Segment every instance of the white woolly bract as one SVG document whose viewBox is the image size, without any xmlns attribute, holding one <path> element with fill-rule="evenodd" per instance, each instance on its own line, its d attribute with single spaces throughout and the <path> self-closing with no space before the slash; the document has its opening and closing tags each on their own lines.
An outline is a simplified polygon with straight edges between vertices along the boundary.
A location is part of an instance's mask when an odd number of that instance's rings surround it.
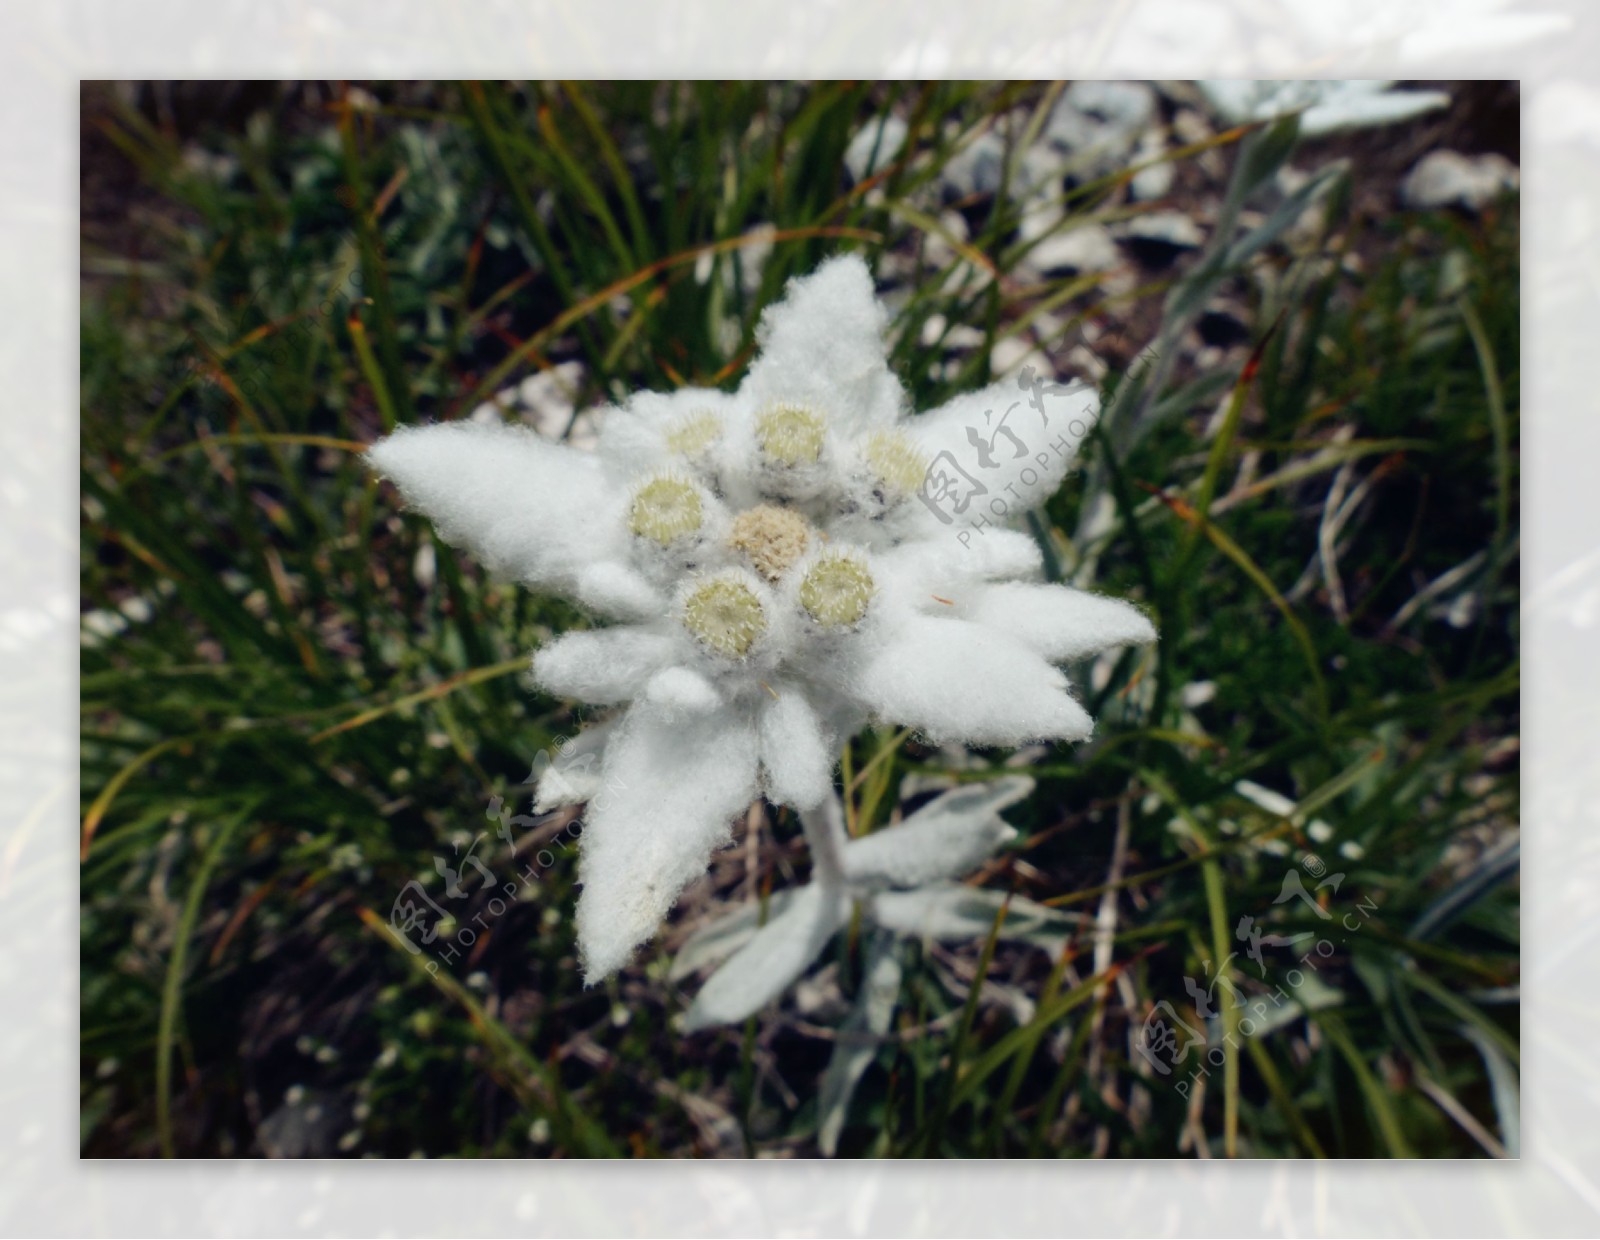
<svg viewBox="0 0 1600 1240">
<path fill-rule="evenodd" d="M 1122 600 L 1056 585 L 1006 582 L 985 585 L 963 601 L 959 615 L 1012 636 L 1052 662 L 1080 659 L 1114 646 L 1149 644 L 1157 638 L 1154 626 L 1142 612 Z"/>
<path fill-rule="evenodd" d="M 635 710 L 620 725 L 606 747 L 601 793 L 591 805 L 583 835 L 579 876 L 583 884 L 577 915 L 580 954 L 586 980 L 597 981 L 626 963 L 636 946 L 654 933 L 684 887 L 703 872 L 711 850 L 731 837 L 731 821 L 755 797 L 758 749 L 754 728 L 741 712 L 719 712 L 688 720 L 662 721 Z"/>
</svg>

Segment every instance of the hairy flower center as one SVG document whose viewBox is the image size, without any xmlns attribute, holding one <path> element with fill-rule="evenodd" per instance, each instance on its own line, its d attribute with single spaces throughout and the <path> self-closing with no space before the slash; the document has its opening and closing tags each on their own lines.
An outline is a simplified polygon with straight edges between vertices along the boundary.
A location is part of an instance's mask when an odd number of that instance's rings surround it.
<svg viewBox="0 0 1600 1240">
<path fill-rule="evenodd" d="M 736 575 L 724 575 L 706 581 L 691 592 L 683 605 L 683 622 L 686 628 L 704 644 L 718 653 L 731 658 L 742 658 L 767 628 L 765 613 L 761 602 L 754 589 Z"/>
<path fill-rule="evenodd" d="M 759 574 L 769 582 L 776 582 L 806 551 L 810 538 L 809 524 L 802 516 L 792 510 L 770 505 L 761 505 L 740 514 L 733 522 L 728 541 L 730 547 L 745 554 Z"/>
<path fill-rule="evenodd" d="M 874 474 L 892 494 L 899 496 L 912 495 L 921 488 L 925 480 L 929 463 L 927 458 L 909 436 L 897 431 L 878 431 L 868 437 L 863 446 L 863 456 Z"/>
<path fill-rule="evenodd" d="M 876 588 L 874 580 L 863 562 L 846 553 L 834 553 L 820 559 L 807 571 L 801 583 L 799 597 L 801 604 L 814 621 L 826 627 L 847 627 L 858 623 L 865 615 Z"/>
<path fill-rule="evenodd" d="M 785 466 L 796 466 L 815 463 L 820 458 L 824 435 L 824 421 L 818 414 L 799 406 L 779 404 L 769 407 L 759 414 L 756 424 L 756 441 L 765 456 Z"/>
<path fill-rule="evenodd" d="M 651 539 L 665 547 L 676 540 L 699 530 L 703 520 L 702 501 L 698 490 L 687 481 L 667 474 L 646 483 L 635 493 L 631 508 L 630 527 L 634 534 Z"/>
<path fill-rule="evenodd" d="M 703 451 L 719 438 L 722 432 L 722 420 L 717 414 L 709 410 L 699 410 L 687 414 L 668 431 L 666 441 L 669 451 L 684 456 L 694 456 Z"/>
</svg>

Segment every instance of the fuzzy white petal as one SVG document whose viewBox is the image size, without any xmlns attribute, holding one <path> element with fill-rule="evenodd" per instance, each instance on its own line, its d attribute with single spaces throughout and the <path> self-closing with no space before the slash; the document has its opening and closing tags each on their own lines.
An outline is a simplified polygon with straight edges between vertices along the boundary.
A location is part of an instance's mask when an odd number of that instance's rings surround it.
<svg viewBox="0 0 1600 1240">
<path fill-rule="evenodd" d="M 963 612 L 967 618 L 1013 636 L 1052 662 L 1083 658 L 1110 647 L 1153 642 L 1157 634 L 1149 619 L 1134 606 L 1118 599 L 1061 586 L 1011 582 L 987 586 L 978 595 L 974 604 Z"/>
<path fill-rule="evenodd" d="M 997 816 L 999 809 L 1028 795 L 1034 782 L 1024 777 L 1011 777 L 988 783 L 962 786 L 938 796 L 899 824 L 848 843 L 844 856 L 846 877 L 852 882 L 867 886 L 916 887 L 929 882 L 963 877 L 1018 834 Z"/>
<path fill-rule="evenodd" d="M 1017 745 L 1041 739 L 1080 740 L 1092 734 L 1092 720 L 1068 693 L 1066 680 L 1059 671 L 1015 639 L 961 619 L 910 615 L 885 633 L 881 646 L 867 651 L 855 673 L 855 690 L 861 701 L 885 720 L 915 727 L 937 742 L 953 741 L 983 745 Z"/>
<path fill-rule="evenodd" d="M 928 452 L 930 463 L 923 499 L 959 530 L 980 519 L 988 525 L 1018 516 L 1048 499 L 1059 487 L 1099 412 L 1099 397 L 1092 387 L 1081 384 L 1046 386 L 1037 397 L 1043 411 L 1035 407 L 1033 391 L 1014 379 L 957 397 L 935 411 L 907 421 L 904 426 Z M 1048 377 L 1037 377 L 1041 383 L 1054 384 Z"/>
<path fill-rule="evenodd" d="M 776 803 L 810 810 L 831 794 L 834 758 L 830 741 L 808 699 L 798 686 L 786 681 L 773 687 L 778 697 L 763 704 L 760 722 L 761 759 L 766 772 L 767 795 Z"/>
<path fill-rule="evenodd" d="M 790 281 L 783 300 L 767 309 L 757 332 L 761 349 L 739 394 L 758 406 L 772 401 L 815 407 L 843 428 L 857 430 L 890 424 L 900 411 L 903 391 L 887 364 L 887 311 L 875 297 L 872 279 L 863 260 L 850 254 L 826 262 L 810 275 Z"/>
<path fill-rule="evenodd" d="M 585 768 L 576 764 L 572 767 L 558 769 L 553 766 L 542 776 L 537 785 L 533 808 L 536 815 L 587 801 L 601 789 L 602 781 L 597 767 Z"/>
<path fill-rule="evenodd" d="M 671 666 L 655 673 L 648 682 L 645 695 L 652 706 L 662 712 L 664 717 L 671 717 L 677 713 L 702 714 L 715 709 L 722 703 L 721 695 L 708 679 L 692 669 L 681 666 Z"/>
<path fill-rule="evenodd" d="M 398 487 L 407 503 L 427 515 L 447 542 L 467 549 L 492 572 L 533 586 L 573 593 L 580 572 L 615 552 L 621 522 L 606 519 L 622 500 L 606 484 L 602 467 L 594 455 L 547 441 L 526 427 L 455 422 L 400 430 L 373 445 L 365 455 L 370 466 Z"/>
<path fill-rule="evenodd" d="M 935 605 L 946 607 L 965 603 L 981 583 L 991 580 L 1038 577 L 1042 572 L 1042 555 L 1034 538 L 1020 531 L 993 527 L 982 532 L 952 528 L 938 530 L 920 540 L 908 541 L 875 557 L 887 587 L 894 589 L 912 605 L 928 611 Z"/>
<path fill-rule="evenodd" d="M 642 691 L 650 676 L 669 662 L 676 648 L 670 637 L 632 626 L 611 629 L 568 633 L 540 649 L 533 658 L 533 674 L 540 687 L 553 695 L 599 704 L 626 702 Z"/>
<path fill-rule="evenodd" d="M 578 570 L 573 591 L 576 601 L 602 615 L 638 621 L 660 616 L 666 605 L 665 599 L 643 576 L 630 566 L 617 560 L 603 560 Z"/>
<path fill-rule="evenodd" d="M 777 997 L 813 963 L 848 917 L 849 899 L 840 891 L 810 884 L 797 892 L 787 908 L 759 931 L 705 983 L 685 1017 L 685 1030 L 694 1031 L 714 1025 L 738 1023 Z"/>
<path fill-rule="evenodd" d="M 753 724 L 743 712 L 725 712 L 667 723 L 630 710 L 606 746 L 603 790 L 593 803 L 582 841 L 580 875 L 583 885 L 577 912 L 578 942 L 586 980 L 592 984 L 624 965 L 636 946 L 653 935 L 685 886 L 704 872 L 711 851 L 731 837 L 731 821 L 756 796 L 757 749 Z"/>
<path fill-rule="evenodd" d="M 1020 530 L 995 530 L 972 533 L 963 541 L 960 530 L 938 530 L 931 537 L 908 541 L 874 556 L 874 572 L 887 594 L 907 606 L 939 616 L 966 616 L 992 581 L 1011 579 L 1038 581 L 1043 575 L 1043 559 L 1036 541 Z"/>
</svg>

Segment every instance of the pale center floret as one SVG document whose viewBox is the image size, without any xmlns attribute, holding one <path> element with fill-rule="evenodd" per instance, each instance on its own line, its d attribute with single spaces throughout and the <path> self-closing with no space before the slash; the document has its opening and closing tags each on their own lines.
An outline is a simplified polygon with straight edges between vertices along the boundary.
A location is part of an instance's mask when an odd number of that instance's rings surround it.
<svg viewBox="0 0 1600 1240">
<path fill-rule="evenodd" d="M 805 518 L 792 510 L 771 505 L 761 505 L 742 513 L 733 521 L 728 540 L 729 546 L 745 555 L 759 574 L 769 582 L 776 582 L 806 551 L 811 539 L 811 530 Z"/>
<path fill-rule="evenodd" d="M 908 435 L 898 431 L 878 431 L 868 437 L 862 447 L 863 456 L 872 471 L 890 493 L 901 497 L 917 493 L 923 486 L 929 465 L 929 459 Z"/>
<path fill-rule="evenodd" d="M 824 440 L 825 422 L 819 414 L 798 405 L 776 404 L 766 408 L 757 416 L 755 433 L 758 446 L 766 457 L 780 464 L 791 467 L 814 464 L 820 457 Z"/>
<path fill-rule="evenodd" d="M 697 410 L 686 415 L 667 432 L 666 443 L 670 452 L 684 456 L 694 456 L 702 452 L 720 437 L 723 427 L 721 418 L 712 410 Z"/>
<path fill-rule="evenodd" d="M 799 602 L 813 620 L 825 627 L 847 627 L 855 625 L 864 617 L 877 587 L 865 564 L 858 558 L 846 552 L 833 552 L 822 557 L 807 570 L 799 588 Z"/>
<path fill-rule="evenodd" d="M 683 607 L 683 625 L 702 643 L 718 653 L 730 658 L 743 658 L 768 627 L 765 611 L 755 589 L 736 574 L 725 574 L 710 579 L 697 586 L 688 596 Z"/>
<path fill-rule="evenodd" d="M 702 526 L 704 514 L 701 496 L 697 488 L 684 479 L 668 474 L 647 482 L 635 492 L 630 513 L 630 528 L 634 534 L 650 539 L 665 547 L 677 540 L 698 531 Z"/>
</svg>

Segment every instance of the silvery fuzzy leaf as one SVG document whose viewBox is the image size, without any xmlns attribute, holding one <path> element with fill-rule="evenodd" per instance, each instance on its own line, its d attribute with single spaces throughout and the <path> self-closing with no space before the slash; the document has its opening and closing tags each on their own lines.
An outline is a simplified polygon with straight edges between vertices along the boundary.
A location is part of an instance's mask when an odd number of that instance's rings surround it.
<svg viewBox="0 0 1600 1240">
<path fill-rule="evenodd" d="M 1035 788 L 1035 780 L 1024 775 L 1009 775 L 992 780 L 959 785 L 921 807 L 906 819 L 907 823 L 915 822 L 926 825 L 937 815 L 972 817 L 993 815 L 1025 799 Z"/>
<path fill-rule="evenodd" d="M 718 965 L 742 948 L 761 929 L 763 908 L 761 901 L 746 901 L 730 912 L 695 931 L 681 946 L 669 973 L 670 981 L 679 981 L 704 968 Z M 767 922 L 775 921 L 789 905 L 799 888 L 790 888 L 773 893 L 767 902 L 765 913 Z"/>
<path fill-rule="evenodd" d="M 684 1030 L 690 1033 L 714 1025 L 739 1023 L 777 997 L 814 962 L 849 915 L 850 902 L 846 894 L 838 888 L 815 884 L 800 888 L 783 913 L 766 924 L 705 983 L 685 1017 Z"/>
<path fill-rule="evenodd" d="M 849 1106 L 859 1081 L 876 1054 L 882 1038 L 887 1034 L 898 1001 L 902 972 L 899 946 L 891 933 L 876 932 L 869 946 L 863 981 L 852 1012 L 840 1028 L 839 1037 L 821 1083 L 819 1097 L 819 1147 L 828 1158 L 834 1156 Z"/>
<path fill-rule="evenodd" d="M 959 877 L 967 873 L 1016 835 L 1016 831 L 998 817 L 998 810 L 1026 797 L 1033 787 L 1033 780 L 1019 776 L 954 788 L 928 803 L 901 823 L 850 843 L 845 850 L 845 872 L 850 881 L 869 887 L 919 887 L 928 882 Z"/>
<path fill-rule="evenodd" d="M 1442 92 L 1391 90 L 1391 80 L 1344 80 L 1323 79 L 1302 81 L 1210 80 L 1199 82 L 1202 93 L 1231 124 L 1279 117 L 1302 109 L 1302 132 L 1312 137 L 1346 129 L 1378 126 L 1405 120 L 1448 105 L 1450 96 Z"/>
<path fill-rule="evenodd" d="M 930 774 L 914 771 L 903 776 L 899 786 L 899 796 L 902 803 L 909 801 L 923 795 L 943 793 L 959 786 L 958 782 L 953 776 L 946 774 Z M 967 752 L 960 747 L 955 747 L 962 755 Z"/>
<path fill-rule="evenodd" d="M 1003 892 L 972 888 L 954 884 L 938 884 L 913 891 L 882 891 L 873 897 L 869 913 L 876 924 L 905 936 L 944 941 L 986 939 L 992 931 L 996 915 L 1007 897 Z M 1012 897 L 1007 917 L 1001 928 L 1000 939 L 1034 945 L 1053 955 L 1059 955 L 1080 919 L 1021 897 Z"/>
<path fill-rule="evenodd" d="M 1356 88 L 1364 84 L 1354 82 L 1335 84 L 1346 88 L 1331 91 L 1306 111 L 1302 122 L 1303 131 L 1310 136 L 1319 136 L 1347 129 L 1378 126 L 1407 120 L 1447 106 L 1450 101 L 1449 94 L 1437 91 L 1374 91 Z"/>
</svg>

